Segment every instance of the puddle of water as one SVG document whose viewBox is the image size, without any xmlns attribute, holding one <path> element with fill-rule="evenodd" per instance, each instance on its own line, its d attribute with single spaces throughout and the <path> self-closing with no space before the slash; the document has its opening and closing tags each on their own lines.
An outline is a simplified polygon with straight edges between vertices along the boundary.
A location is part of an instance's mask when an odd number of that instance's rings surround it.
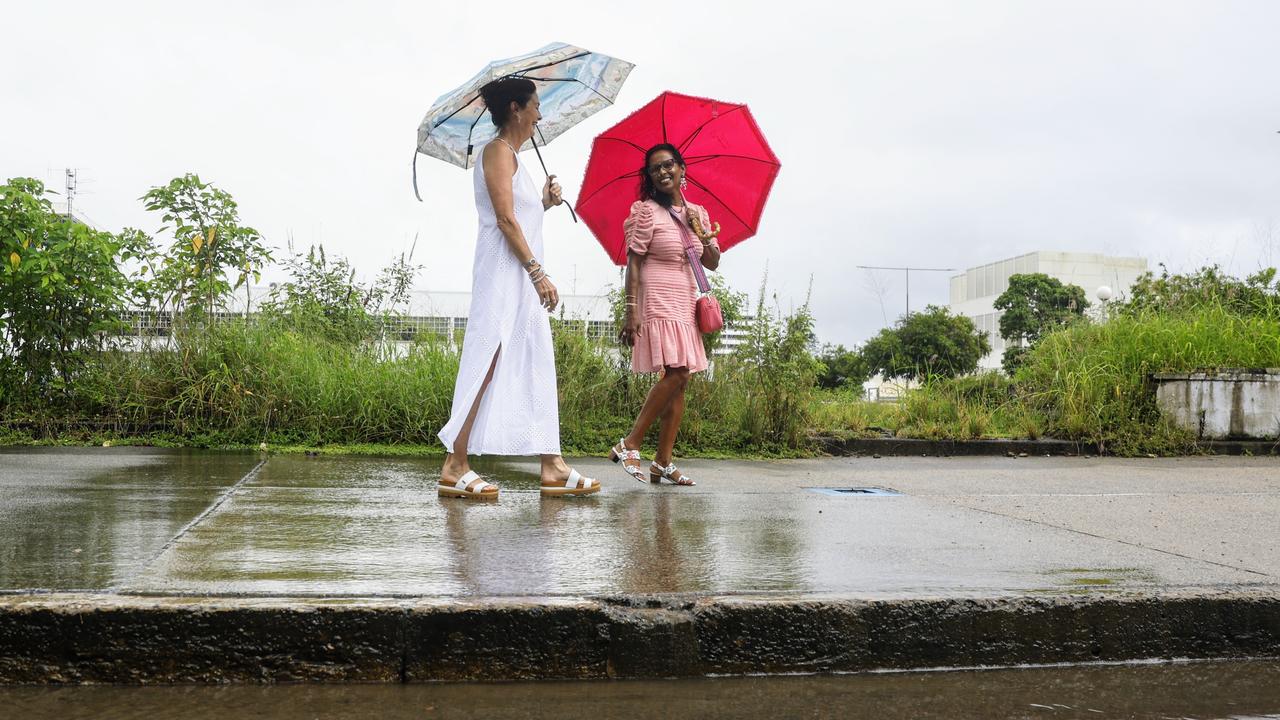
<svg viewBox="0 0 1280 720">
<path fill-rule="evenodd" d="M 195 720 L 250 717 L 277 720 L 297 718 L 460 718 L 556 718 L 560 720 L 645 717 L 750 718 L 795 718 L 899 717 L 920 719 L 1113 718 L 1280 718 L 1280 661 L 1253 661 L 1037 668 L 830 676 L 723 678 L 662 681 L 506 683 L 499 684 L 226 686 L 222 687 L 0 687 L 0 707 L 10 707 L 13 717 L 31 720 L 124 719 L 179 717 Z"/>
<path fill-rule="evenodd" d="M 0 589 L 99 590 L 124 581 L 151 560 L 180 529 L 207 508 L 226 489 L 243 477 L 260 459 L 254 454 L 135 448 L 0 448 Z"/>
</svg>

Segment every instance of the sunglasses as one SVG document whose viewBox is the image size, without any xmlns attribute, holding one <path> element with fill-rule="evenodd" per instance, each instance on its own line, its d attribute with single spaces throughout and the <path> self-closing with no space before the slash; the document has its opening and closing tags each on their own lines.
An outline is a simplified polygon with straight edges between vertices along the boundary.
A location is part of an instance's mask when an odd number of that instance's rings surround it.
<svg viewBox="0 0 1280 720">
<path fill-rule="evenodd" d="M 658 164 L 650 166 L 647 169 L 648 174 L 656 176 L 662 171 L 671 172 L 680 164 L 674 159 L 670 159 Z"/>
</svg>

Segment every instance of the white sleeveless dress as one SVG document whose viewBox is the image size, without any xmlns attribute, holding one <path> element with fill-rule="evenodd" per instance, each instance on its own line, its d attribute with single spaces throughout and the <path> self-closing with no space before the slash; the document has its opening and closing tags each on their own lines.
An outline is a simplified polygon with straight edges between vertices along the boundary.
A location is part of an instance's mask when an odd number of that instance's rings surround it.
<svg viewBox="0 0 1280 720">
<path fill-rule="evenodd" d="M 473 268 L 472 296 L 449 423 L 437 434 L 448 451 L 484 455 L 560 454 L 557 385 L 549 318 L 521 262 L 524 258 L 516 258 L 497 225 L 495 212 L 486 187 L 482 160 L 475 164 L 473 173 L 475 202 L 480 221 Z M 512 180 L 515 216 L 535 259 L 544 260 L 542 232 L 544 210 L 540 191 L 517 157 L 517 169 Z M 454 442 L 474 402 L 495 355 L 499 356 L 493 377 L 482 398 L 467 448 L 454 448 Z M 499 143 L 494 152 L 511 152 Z"/>
</svg>

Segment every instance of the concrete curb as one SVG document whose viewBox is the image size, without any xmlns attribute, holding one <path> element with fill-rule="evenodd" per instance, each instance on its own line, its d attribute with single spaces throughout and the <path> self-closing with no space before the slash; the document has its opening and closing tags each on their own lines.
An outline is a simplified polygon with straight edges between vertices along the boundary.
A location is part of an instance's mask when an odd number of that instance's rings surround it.
<svg viewBox="0 0 1280 720">
<path fill-rule="evenodd" d="M 1100 455 L 1096 445 L 1054 439 L 1024 440 L 992 439 L 986 440 L 937 440 L 902 438 L 851 438 L 819 437 L 814 439 L 822 452 L 835 456 L 861 456 L 866 455 L 899 456 L 988 456 L 1014 455 L 1041 456 L 1047 455 L 1064 456 Z M 1200 442 L 1197 446 L 1203 453 L 1214 455 L 1248 455 L 1263 456 L 1280 454 L 1280 441 L 1221 440 Z"/>
<path fill-rule="evenodd" d="M 442 600 L 140 597 L 113 595 L 19 595 L 0 597 L 0 683 L 201 683 L 309 681 L 350 682 L 636 678 L 731 674 L 854 671 L 1186 657 L 1280 657 L 1280 595 L 1206 590 L 1123 595 L 939 597 L 935 598 L 757 597 Z"/>
</svg>

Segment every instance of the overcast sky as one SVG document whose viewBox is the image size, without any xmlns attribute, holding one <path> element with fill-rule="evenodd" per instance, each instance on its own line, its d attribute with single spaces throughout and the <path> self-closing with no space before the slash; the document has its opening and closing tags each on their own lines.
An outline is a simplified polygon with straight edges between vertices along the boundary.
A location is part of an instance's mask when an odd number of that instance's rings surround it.
<svg viewBox="0 0 1280 720">
<path fill-rule="evenodd" d="M 1280 261 L 1280 1 L 893 2 L 480 2 L 89 2 L 65 1 L 9 4 L 4 11 L 6 71 L 0 107 L 0 173 L 36 177 L 61 190 L 64 166 L 80 169 L 79 209 L 101 229 L 160 227 L 136 199 L 150 187 L 192 170 L 234 194 L 244 219 L 275 245 L 322 243 L 371 275 L 418 237 L 416 258 L 427 265 L 419 289 L 469 290 L 475 219 L 468 173 L 423 156 L 418 166 L 425 203 L 415 201 L 409 179 L 416 128 L 432 101 L 494 60 L 560 41 L 627 59 L 637 66 L 613 107 L 556 140 L 543 154 L 574 198 L 593 137 L 665 89 L 748 103 L 783 165 L 757 236 L 727 254 L 720 268 L 733 286 L 753 293 L 766 270 L 783 307 L 802 301 L 810 284 L 820 340 L 858 344 L 904 310 L 902 273 L 869 273 L 855 264 L 965 268 L 1039 249 L 1138 255 L 1184 270 L 1215 261 L 1240 274 Z M 588 231 L 555 208 L 546 227 L 546 266 L 564 292 L 599 292 L 618 276 Z M 947 273 L 912 276 L 912 307 L 947 302 Z"/>
</svg>

